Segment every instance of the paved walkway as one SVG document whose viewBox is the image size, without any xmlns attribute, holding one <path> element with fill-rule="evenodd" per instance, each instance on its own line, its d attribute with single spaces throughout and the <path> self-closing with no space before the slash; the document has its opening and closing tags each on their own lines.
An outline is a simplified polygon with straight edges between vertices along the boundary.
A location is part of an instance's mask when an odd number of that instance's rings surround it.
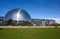
<svg viewBox="0 0 60 39">
<path fill-rule="evenodd" d="M 53 26 L 0 26 L 0 28 L 56 28 Z M 60 29 L 60 26 L 58 26 L 59 27 Z"/>
</svg>

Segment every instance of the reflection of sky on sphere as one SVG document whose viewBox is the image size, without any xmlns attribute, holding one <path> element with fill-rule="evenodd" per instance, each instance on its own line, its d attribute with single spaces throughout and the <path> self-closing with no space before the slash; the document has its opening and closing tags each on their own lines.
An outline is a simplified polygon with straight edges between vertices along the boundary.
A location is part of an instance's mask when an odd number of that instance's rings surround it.
<svg viewBox="0 0 60 39">
<path fill-rule="evenodd" d="M 12 19 L 18 21 L 31 21 L 31 18 L 29 14 L 27 14 L 29 13 L 24 10 L 20 9 L 14 9 L 10 11 L 6 14 L 4 18 L 5 20 Z"/>
</svg>

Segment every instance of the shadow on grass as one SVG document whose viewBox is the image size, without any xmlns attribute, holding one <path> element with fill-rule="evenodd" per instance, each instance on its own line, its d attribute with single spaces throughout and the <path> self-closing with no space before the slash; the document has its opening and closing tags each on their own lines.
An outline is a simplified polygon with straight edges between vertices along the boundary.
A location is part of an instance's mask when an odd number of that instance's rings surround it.
<svg viewBox="0 0 60 39">
<path fill-rule="evenodd" d="M 0 28 L 0 30 L 3 30 L 3 28 Z"/>
</svg>

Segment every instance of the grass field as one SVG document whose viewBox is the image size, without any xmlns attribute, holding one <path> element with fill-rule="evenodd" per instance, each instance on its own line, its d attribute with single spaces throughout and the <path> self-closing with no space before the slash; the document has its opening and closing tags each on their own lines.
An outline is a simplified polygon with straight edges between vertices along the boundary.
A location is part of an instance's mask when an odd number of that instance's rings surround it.
<svg viewBox="0 0 60 39">
<path fill-rule="evenodd" d="M 13 28 L 15 29 L 11 28 L 5 28 L 1 30 L 0 31 L 0 39 L 60 39 L 60 29 L 50 28 Z"/>
</svg>

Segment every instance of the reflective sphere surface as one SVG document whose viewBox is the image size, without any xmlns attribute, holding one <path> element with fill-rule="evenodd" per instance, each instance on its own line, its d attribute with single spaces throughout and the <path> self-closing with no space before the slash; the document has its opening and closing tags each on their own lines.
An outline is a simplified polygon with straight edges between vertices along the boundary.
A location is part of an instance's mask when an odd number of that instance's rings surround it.
<svg viewBox="0 0 60 39">
<path fill-rule="evenodd" d="M 11 19 L 19 21 L 31 21 L 31 18 L 29 14 L 27 14 L 29 13 L 22 9 L 14 9 L 10 11 L 5 15 L 4 19 L 6 20 Z"/>
</svg>

